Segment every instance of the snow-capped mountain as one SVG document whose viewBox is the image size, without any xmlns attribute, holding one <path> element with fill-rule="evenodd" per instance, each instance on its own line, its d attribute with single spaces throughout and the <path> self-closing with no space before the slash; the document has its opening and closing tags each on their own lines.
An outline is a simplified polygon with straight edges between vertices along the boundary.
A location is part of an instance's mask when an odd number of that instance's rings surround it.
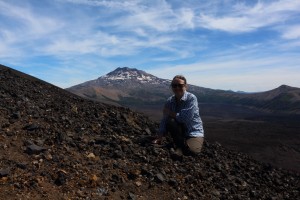
<svg viewBox="0 0 300 200">
<path fill-rule="evenodd" d="M 128 101 L 138 103 L 142 100 L 143 101 L 155 102 L 157 101 L 162 102 L 170 93 L 169 86 L 171 81 L 166 79 L 162 79 L 138 69 L 134 68 L 124 67 L 119 67 L 113 71 L 94 80 L 88 81 L 84 83 L 66 89 L 78 95 L 86 98 L 95 99 L 103 102 L 110 103 L 114 103 L 124 105 L 123 103 Z"/>
<path fill-rule="evenodd" d="M 163 82 L 169 82 L 169 80 L 161 79 L 157 77 L 147 73 L 145 71 L 139 70 L 135 68 L 130 68 L 126 67 L 120 68 L 120 67 L 115 70 L 105 75 L 100 77 L 99 79 L 103 79 L 108 81 L 113 80 L 111 81 L 120 80 L 126 80 L 139 81 L 140 83 L 144 83 L 159 84 Z"/>
</svg>

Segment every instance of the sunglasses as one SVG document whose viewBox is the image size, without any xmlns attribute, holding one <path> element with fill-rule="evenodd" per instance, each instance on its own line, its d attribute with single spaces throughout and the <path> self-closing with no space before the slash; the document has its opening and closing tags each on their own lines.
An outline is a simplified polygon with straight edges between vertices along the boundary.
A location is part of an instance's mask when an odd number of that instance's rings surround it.
<svg viewBox="0 0 300 200">
<path fill-rule="evenodd" d="M 182 88 L 186 85 L 184 84 L 171 84 L 171 87 L 174 88 Z"/>
</svg>

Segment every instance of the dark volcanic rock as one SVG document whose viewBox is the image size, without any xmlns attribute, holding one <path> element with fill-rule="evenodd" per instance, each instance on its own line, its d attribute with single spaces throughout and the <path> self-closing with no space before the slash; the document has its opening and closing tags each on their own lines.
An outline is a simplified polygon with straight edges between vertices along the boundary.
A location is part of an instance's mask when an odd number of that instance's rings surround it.
<svg viewBox="0 0 300 200">
<path fill-rule="evenodd" d="M 57 175 L 57 177 L 55 181 L 55 184 L 59 186 L 62 185 L 64 185 L 66 182 L 66 174 L 64 172 L 60 171 L 59 171 Z"/>
<path fill-rule="evenodd" d="M 28 146 L 27 145 L 26 152 L 29 154 L 38 154 L 48 149 L 44 147 L 43 147 L 33 144 Z"/>
<path fill-rule="evenodd" d="M 33 131 L 39 128 L 40 127 L 36 124 L 28 124 L 30 125 L 26 125 L 24 128 L 24 129 L 29 131 Z"/>
<path fill-rule="evenodd" d="M 8 169 L 0 169 L 0 178 L 3 177 L 8 176 L 10 172 L 10 170 Z"/>
<path fill-rule="evenodd" d="M 160 173 L 157 173 L 159 174 L 155 174 L 157 175 L 155 176 L 158 182 L 164 182 L 165 180 L 164 176 Z"/>
<path fill-rule="evenodd" d="M 219 144 L 206 142 L 200 155 L 195 157 L 183 156 L 181 160 L 173 160 L 169 138 L 165 139 L 166 144 L 158 148 L 150 145 L 151 138 L 149 134 L 154 134 L 154 130 L 158 128 L 158 124 L 152 122 L 146 117 L 125 108 L 106 105 L 83 99 L 37 79 L 4 67 L 0 66 L 0 192 L 0 199 L 139 199 L 275 199 L 296 199 L 300 196 L 299 185 L 300 175 L 278 169 L 257 162 L 245 155 L 225 149 Z"/>
</svg>

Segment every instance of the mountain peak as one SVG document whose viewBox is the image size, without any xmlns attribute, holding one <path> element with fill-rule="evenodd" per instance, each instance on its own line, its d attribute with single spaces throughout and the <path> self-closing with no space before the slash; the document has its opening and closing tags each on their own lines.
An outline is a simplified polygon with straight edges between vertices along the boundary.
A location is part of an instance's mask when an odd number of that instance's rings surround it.
<svg viewBox="0 0 300 200">
<path fill-rule="evenodd" d="M 123 67 L 118 67 L 118 68 L 111 72 L 99 78 L 102 78 L 100 79 L 113 80 L 133 80 L 138 81 L 142 83 L 153 81 L 157 80 L 158 78 L 152 75 L 145 72 L 146 71 L 139 70 L 135 68 Z"/>
<path fill-rule="evenodd" d="M 279 86 L 278 89 L 282 89 L 286 90 L 287 89 L 291 89 L 293 87 L 286 85 L 282 84 L 284 85 Z"/>
<path fill-rule="evenodd" d="M 294 88 L 290 86 L 286 85 L 284 85 L 284 84 L 272 90 L 275 91 L 276 91 L 280 93 L 285 92 L 287 92 L 293 90 Z"/>
<path fill-rule="evenodd" d="M 130 73 L 134 73 L 147 74 L 147 73 L 141 70 L 139 70 L 135 68 L 125 67 L 119 67 L 117 68 L 113 71 L 107 74 L 108 75 L 124 74 L 125 72 L 125 74 Z"/>
</svg>

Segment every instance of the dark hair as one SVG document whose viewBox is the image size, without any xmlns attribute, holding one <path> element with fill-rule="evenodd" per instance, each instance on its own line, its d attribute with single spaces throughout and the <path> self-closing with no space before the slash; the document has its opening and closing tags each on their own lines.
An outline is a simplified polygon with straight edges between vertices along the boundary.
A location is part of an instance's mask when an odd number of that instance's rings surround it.
<svg viewBox="0 0 300 200">
<path fill-rule="evenodd" d="M 176 75 L 173 79 L 173 80 L 178 79 L 180 79 L 184 81 L 184 84 L 187 84 L 186 78 L 182 75 Z"/>
</svg>

